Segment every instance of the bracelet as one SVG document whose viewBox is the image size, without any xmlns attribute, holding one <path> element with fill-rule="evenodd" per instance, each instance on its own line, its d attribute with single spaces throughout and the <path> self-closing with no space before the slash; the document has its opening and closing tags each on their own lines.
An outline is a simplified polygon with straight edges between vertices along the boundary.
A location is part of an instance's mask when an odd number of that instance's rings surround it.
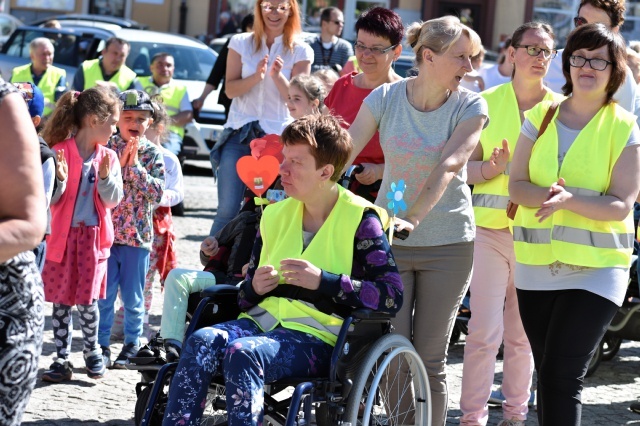
<svg viewBox="0 0 640 426">
<path fill-rule="evenodd" d="M 485 162 L 484 160 L 481 164 L 480 169 L 480 173 L 482 178 L 486 181 L 490 180 L 488 179 L 484 176 L 482 168 L 485 163 Z"/>
</svg>

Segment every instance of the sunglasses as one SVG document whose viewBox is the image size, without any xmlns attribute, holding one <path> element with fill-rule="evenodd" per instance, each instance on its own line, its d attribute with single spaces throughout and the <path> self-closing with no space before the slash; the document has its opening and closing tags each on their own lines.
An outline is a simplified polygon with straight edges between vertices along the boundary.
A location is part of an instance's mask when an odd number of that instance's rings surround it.
<svg viewBox="0 0 640 426">
<path fill-rule="evenodd" d="M 573 18 L 574 25 L 576 28 L 580 26 L 588 24 L 588 21 L 584 18 L 580 16 L 577 16 Z"/>
<path fill-rule="evenodd" d="M 276 5 L 269 2 L 264 1 L 260 3 L 260 5 L 263 11 L 268 13 L 275 9 L 278 13 L 283 14 L 287 13 L 291 7 L 289 3 L 280 3 Z"/>
</svg>

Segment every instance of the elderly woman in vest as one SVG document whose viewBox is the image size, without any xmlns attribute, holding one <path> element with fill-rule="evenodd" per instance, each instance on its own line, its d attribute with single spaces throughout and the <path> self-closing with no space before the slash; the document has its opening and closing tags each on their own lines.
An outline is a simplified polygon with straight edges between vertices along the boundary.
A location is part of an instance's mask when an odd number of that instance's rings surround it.
<svg viewBox="0 0 640 426">
<path fill-rule="evenodd" d="M 566 80 L 563 91 L 569 98 L 559 105 L 540 139 L 537 135 L 551 104 L 545 100 L 529 111 L 516 146 L 510 174 L 509 191 L 512 201 L 520 205 L 515 218 L 513 230 L 516 259 L 515 282 L 522 321 L 531 345 L 538 374 L 538 418 L 541 425 L 579 425 L 581 421 L 581 395 L 583 379 L 591 358 L 607 327 L 624 298 L 634 238 L 632 207 L 640 188 L 640 134 L 634 117 L 611 100 L 624 79 L 626 66 L 624 39 L 601 24 L 582 25 L 570 34 L 563 55 L 563 70 Z"/>
<path fill-rule="evenodd" d="M 280 167 L 281 181 L 289 199 L 267 207 L 263 215 L 246 279 L 241 286 L 238 301 L 242 312 L 238 319 L 196 331 L 185 342 L 171 388 L 163 425 L 197 424 L 205 405 L 208 387 L 213 375 L 225 374 L 229 424 L 261 425 L 263 421 L 263 385 L 287 377 L 314 377 L 327 375 L 332 351 L 344 316 L 353 308 L 362 307 L 389 313 L 397 312 L 402 304 L 403 287 L 384 230 L 389 219 L 385 211 L 343 189 L 336 183 L 351 153 L 351 138 L 335 117 L 315 115 L 301 118 L 287 127 L 282 134 L 284 160 Z"/>
<path fill-rule="evenodd" d="M 487 404 L 494 378 L 496 358 L 500 345 L 504 339 L 504 365 L 502 391 L 507 401 L 503 406 L 504 425 L 521 426 L 527 416 L 533 364 L 531 349 L 520 319 L 514 279 L 515 257 L 506 209 L 509 199 L 508 187 L 510 160 L 524 117 L 524 113 L 543 100 L 560 101 L 565 97 L 551 91 L 542 82 L 555 51 L 555 37 L 551 26 L 538 22 L 528 22 L 516 29 L 512 36 L 512 42 L 507 52 L 506 59 L 513 67 L 511 82 L 496 86 L 480 94 L 489 106 L 489 117 L 496 119 L 481 133 L 480 140 L 469 161 L 467 184 L 474 184 L 473 203 L 476 225 L 476 238 L 474 246 L 474 266 L 470 284 L 472 317 L 469 322 L 469 334 L 466 339 L 460 406 L 463 413 L 460 425 L 485 425 L 489 415 Z"/>
</svg>

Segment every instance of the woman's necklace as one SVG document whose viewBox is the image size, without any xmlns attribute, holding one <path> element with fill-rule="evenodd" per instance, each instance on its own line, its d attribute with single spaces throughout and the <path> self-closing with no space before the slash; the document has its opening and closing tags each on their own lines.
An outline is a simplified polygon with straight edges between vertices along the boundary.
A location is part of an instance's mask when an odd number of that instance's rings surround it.
<svg viewBox="0 0 640 426">
<path fill-rule="evenodd" d="M 416 78 L 413 78 L 410 93 L 410 102 L 412 106 L 420 111 L 421 111 L 425 112 L 434 110 L 438 108 L 444 104 L 449 98 L 451 94 L 451 92 L 448 88 L 447 90 L 445 98 L 441 104 L 440 104 L 436 107 L 432 109 L 428 109 L 428 108 L 424 110 L 420 108 L 415 104 L 414 97 L 415 86 L 416 82 Z"/>
</svg>

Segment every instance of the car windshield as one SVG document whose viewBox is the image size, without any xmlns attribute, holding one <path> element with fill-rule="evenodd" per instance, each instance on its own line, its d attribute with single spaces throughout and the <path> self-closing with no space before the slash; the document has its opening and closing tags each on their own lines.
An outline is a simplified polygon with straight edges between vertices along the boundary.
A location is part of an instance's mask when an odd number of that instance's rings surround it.
<svg viewBox="0 0 640 426">
<path fill-rule="evenodd" d="M 131 50 L 126 62 L 127 66 L 137 73 L 140 76 L 147 76 L 151 74 L 149 67 L 150 61 L 154 55 L 160 52 L 165 52 L 169 53 L 174 57 L 175 63 L 174 79 L 206 81 L 217 57 L 215 53 L 210 49 L 203 49 L 195 47 L 145 42 L 131 42 Z"/>
<path fill-rule="evenodd" d="M 55 47 L 54 62 L 58 64 L 73 66 L 78 66 L 86 57 L 88 47 L 94 39 L 90 36 L 85 37 L 72 34 L 63 34 L 51 32 L 32 30 L 21 32 L 10 45 L 5 47 L 6 53 L 10 56 L 20 57 L 28 59 L 30 57 L 29 52 L 29 45 L 32 40 L 39 37 L 46 37 L 50 39 Z"/>
</svg>

